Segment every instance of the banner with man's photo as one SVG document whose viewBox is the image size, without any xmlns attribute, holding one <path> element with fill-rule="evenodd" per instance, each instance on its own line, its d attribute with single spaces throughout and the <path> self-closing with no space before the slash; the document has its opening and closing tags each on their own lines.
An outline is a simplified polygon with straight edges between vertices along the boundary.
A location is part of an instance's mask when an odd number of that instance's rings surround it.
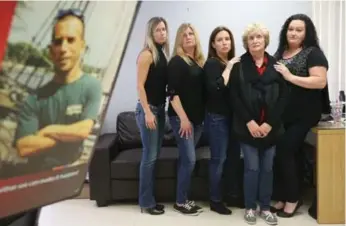
<svg viewBox="0 0 346 226">
<path fill-rule="evenodd" d="M 0 218 L 1 218 L 79 195 L 83 184 L 103 120 L 107 106 L 128 41 L 139 6 L 138 1 L 116 1 L 112 2 L 88 1 L 9 1 L 0 3 L 0 204 Z"/>
</svg>

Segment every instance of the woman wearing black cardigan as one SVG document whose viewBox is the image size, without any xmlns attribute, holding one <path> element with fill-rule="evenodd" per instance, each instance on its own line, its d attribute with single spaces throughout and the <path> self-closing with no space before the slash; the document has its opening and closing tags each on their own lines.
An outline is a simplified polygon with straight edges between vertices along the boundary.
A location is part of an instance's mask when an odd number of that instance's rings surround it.
<svg viewBox="0 0 346 226">
<path fill-rule="evenodd" d="M 241 56 L 240 63 L 236 63 L 233 68 L 231 73 L 230 84 L 231 100 L 234 107 L 233 126 L 233 131 L 240 143 L 244 158 L 244 186 L 245 212 L 244 218 L 247 223 L 252 224 L 256 223 L 257 195 L 260 206 L 261 216 L 269 225 L 277 224 L 277 219 L 275 215 L 270 212 L 270 205 L 272 190 L 273 173 L 272 170 L 273 161 L 277 139 L 283 132 L 281 117 L 285 105 L 286 87 L 284 79 L 275 69 L 276 60 L 264 51 L 269 43 L 269 33 L 267 29 L 258 24 L 251 24 L 246 30 L 243 36 L 243 43 L 246 53 Z"/>
</svg>

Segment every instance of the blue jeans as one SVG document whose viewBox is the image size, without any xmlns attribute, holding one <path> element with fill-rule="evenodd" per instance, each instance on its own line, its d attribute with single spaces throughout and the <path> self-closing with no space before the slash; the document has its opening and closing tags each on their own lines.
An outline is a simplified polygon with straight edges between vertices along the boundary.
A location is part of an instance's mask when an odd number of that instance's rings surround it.
<svg viewBox="0 0 346 226">
<path fill-rule="evenodd" d="M 221 182 L 224 164 L 227 156 L 228 145 L 229 133 L 229 118 L 225 116 L 211 113 L 206 113 L 206 124 L 208 132 L 209 142 L 210 146 L 211 156 L 209 163 L 209 172 L 210 200 L 216 202 L 220 202 L 222 198 L 221 186 Z"/>
<path fill-rule="evenodd" d="M 188 138 L 181 137 L 179 133 L 180 127 L 180 120 L 178 116 L 171 116 L 170 119 L 170 123 L 175 136 L 179 152 L 178 168 L 177 177 L 176 203 L 181 204 L 185 204 L 188 199 L 187 196 L 189 188 L 190 188 L 191 176 L 195 166 L 196 157 L 195 152 L 195 147 L 199 140 L 203 131 L 203 125 L 192 125 L 192 136 Z"/>
<path fill-rule="evenodd" d="M 156 130 L 147 129 L 145 121 L 145 114 L 143 108 L 139 102 L 136 108 L 136 121 L 139 128 L 143 147 L 142 156 L 140 166 L 139 196 L 139 205 L 143 208 L 151 208 L 157 205 L 153 194 L 154 186 L 154 180 L 155 176 L 154 171 L 155 164 L 160 151 L 164 134 L 165 122 L 165 110 L 164 105 L 158 107 L 154 106 L 150 106 L 151 111 L 155 115 L 156 119 Z"/>
<path fill-rule="evenodd" d="M 273 165 L 273 161 L 275 154 L 275 146 L 270 147 L 269 149 L 263 150 L 259 150 L 252 146 L 242 143 L 241 142 L 241 147 L 244 157 L 244 190 L 245 208 L 250 209 L 257 210 L 256 200 L 257 202 L 257 194 L 261 211 L 266 211 L 270 209 L 270 204 L 272 192 L 273 180 L 273 173 L 272 169 Z"/>
</svg>

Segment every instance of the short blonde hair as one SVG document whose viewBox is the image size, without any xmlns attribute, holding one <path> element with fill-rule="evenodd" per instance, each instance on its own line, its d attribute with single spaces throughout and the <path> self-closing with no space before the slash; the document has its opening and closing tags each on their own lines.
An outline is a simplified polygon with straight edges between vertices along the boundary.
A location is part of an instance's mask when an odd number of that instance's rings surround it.
<svg viewBox="0 0 346 226">
<path fill-rule="evenodd" d="M 266 49 L 269 44 L 270 40 L 269 30 L 263 25 L 259 23 L 252 23 L 247 26 L 242 36 L 243 46 L 247 51 L 248 49 L 248 36 L 252 33 L 258 31 L 263 34 L 263 35 L 265 39 L 265 47 Z"/>
</svg>

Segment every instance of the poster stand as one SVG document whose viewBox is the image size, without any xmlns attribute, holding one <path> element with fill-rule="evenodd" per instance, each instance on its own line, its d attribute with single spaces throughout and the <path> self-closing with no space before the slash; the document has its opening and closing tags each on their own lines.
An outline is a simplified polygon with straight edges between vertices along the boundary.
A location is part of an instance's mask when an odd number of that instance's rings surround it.
<svg viewBox="0 0 346 226">
<path fill-rule="evenodd" d="M 38 226 L 38 224 L 40 213 L 41 208 L 39 208 L 30 211 L 15 215 L 10 216 L 5 218 L 0 219 L 0 225 L 3 226 Z"/>
</svg>

